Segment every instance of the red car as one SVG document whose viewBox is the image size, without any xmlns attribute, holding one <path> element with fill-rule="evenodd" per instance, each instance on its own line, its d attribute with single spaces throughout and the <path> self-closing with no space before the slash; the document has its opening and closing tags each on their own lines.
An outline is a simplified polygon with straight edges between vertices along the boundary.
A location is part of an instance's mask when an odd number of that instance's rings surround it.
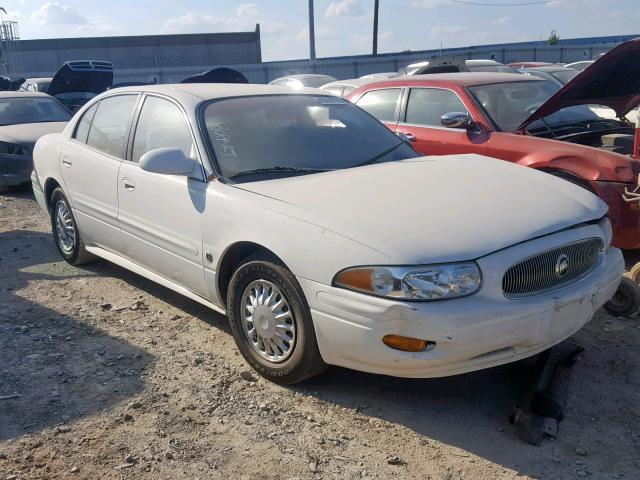
<svg viewBox="0 0 640 480">
<path fill-rule="evenodd" d="M 640 210 L 637 203 L 627 203 L 623 197 L 626 187 L 630 190 L 637 186 L 640 164 L 632 158 L 634 128 L 623 120 L 600 118 L 588 106 L 598 104 L 613 108 L 620 119 L 640 102 L 640 38 L 618 46 L 562 88 L 548 81 L 525 75 L 502 73 L 458 73 L 423 75 L 395 78 L 366 85 L 354 91 L 347 97 L 383 122 L 393 131 L 405 135 L 417 151 L 426 155 L 441 155 L 461 153 L 476 153 L 514 162 L 561 176 L 594 192 L 609 205 L 614 231 L 614 246 L 625 249 L 640 249 Z M 490 179 L 478 178 L 484 182 L 490 187 Z M 514 203 L 519 198 L 514 191 Z"/>
</svg>

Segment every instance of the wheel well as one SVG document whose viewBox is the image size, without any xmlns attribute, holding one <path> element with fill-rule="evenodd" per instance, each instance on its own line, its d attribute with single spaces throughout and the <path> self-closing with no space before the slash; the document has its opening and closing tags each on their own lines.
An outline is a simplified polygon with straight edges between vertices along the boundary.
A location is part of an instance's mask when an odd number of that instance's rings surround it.
<svg viewBox="0 0 640 480">
<path fill-rule="evenodd" d="M 227 300 L 227 292 L 229 284 L 234 272 L 242 263 L 246 258 L 257 253 L 264 253 L 272 255 L 278 258 L 273 252 L 261 245 L 251 242 L 238 242 L 229 247 L 225 253 L 219 266 L 217 274 L 218 291 L 222 301 L 226 306 Z"/>
<path fill-rule="evenodd" d="M 50 203 L 51 195 L 54 189 L 61 186 L 59 184 L 55 179 L 49 177 L 45 183 L 44 191 L 45 201 L 48 210 L 50 210 Z"/>
<path fill-rule="evenodd" d="M 551 168 L 539 168 L 538 170 L 558 177 L 568 181 L 585 189 L 592 193 L 596 193 L 593 188 L 588 181 L 585 180 L 570 172 L 569 171 Z"/>
</svg>

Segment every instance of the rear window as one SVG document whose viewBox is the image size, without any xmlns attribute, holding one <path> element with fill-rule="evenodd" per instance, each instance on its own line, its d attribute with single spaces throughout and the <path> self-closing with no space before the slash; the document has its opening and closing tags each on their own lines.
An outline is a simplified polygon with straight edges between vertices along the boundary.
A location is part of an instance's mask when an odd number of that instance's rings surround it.
<svg viewBox="0 0 640 480">
<path fill-rule="evenodd" d="M 224 177 L 231 178 L 241 175 L 242 181 L 257 180 L 289 174 L 286 172 L 257 172 L 253 175 L 246 172 L 262 169 L 284 168 L 309 170 L 295 173 L 312 173 L 319 171 L 349 168 L 369 161 L 376 162 L 399 160 L 418 156 L 412 148 L 407 145 L 383 125 L 366 113 L 346 100 L 331 96 L 295 95 L 267 95 L 263 96 L 243 97 L 210 102 L 203 110 L 204 123 L 219 166 Z"/>
</svg>

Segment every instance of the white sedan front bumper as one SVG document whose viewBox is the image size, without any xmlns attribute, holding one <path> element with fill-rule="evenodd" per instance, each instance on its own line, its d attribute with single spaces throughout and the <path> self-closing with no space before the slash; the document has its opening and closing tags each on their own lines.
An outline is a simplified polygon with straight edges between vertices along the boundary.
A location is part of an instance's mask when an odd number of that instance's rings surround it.
<svg viewBox="0 0 640 480">
<path fill-rule="evenodd" d="M 329 286 L 302 278 L 298 278 L 310 306 L 321 355 L 327 363 L 363 371 L 402 377 L 438 377 L 458 374 L 511 362 L 539 353 L 568 338 L 585 325 L 599 308 L 613 296 L 621 279 L 624 263 L 620 250 L 613 248 L 608 249 L 588 276 L 569 286 L 553 292 L 517 299 L 506 298 L 502 292 L 502 277 L 507 268 L 523 258 L 568 243 L 590 237 L 601 237 L 602 233 L 597 225 L 589 225 L 533 240 L 484 257 L 477 261 L 483 273 L 483 285 L 476 294 L 464 298 L 435 302 L 401 302 L 379 298 Z M 423 339 L 436 343 L 433 348 L 416 353 L 395 350 L 383 344 L 382 339 L 387 333 Z"/>
</svg>

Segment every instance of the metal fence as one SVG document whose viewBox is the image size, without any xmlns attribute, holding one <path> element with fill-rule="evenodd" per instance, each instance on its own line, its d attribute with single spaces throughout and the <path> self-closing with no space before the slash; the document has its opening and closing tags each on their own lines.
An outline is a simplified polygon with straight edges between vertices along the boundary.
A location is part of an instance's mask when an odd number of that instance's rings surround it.
<svg viewBox="0 0 640 480">
<path fill-rule="evenodd" d="M 564 44 L 553 45 L 511 44 L 440 50 L 431 50 L 416 52 L 408 52 L 342 57 L 322 58 L 315 61 L 299 60 L 227 65 L 206 65 L 195 67 L 122 68 L 114 63 L 115 82 L 134 81 L 150 81 L 155 79 L 160 83 L 172 83 L 217 66 L 227 66 L 237 69 L 246 75 L 251 83 L 264 83 L 284 75 L 302 73 L 318 73 L 330 75 L 339 79 L 356 78 L 365 74 L 395 71 L 411 63 L 436 58 L 442 55 L 462 57 L 468 59 L 494 59 L 499 62 L 506 63 L 517 61 L 540 61 L 556 63 L 567 63 L 582 60 L 590 60 L 616 46 L 619 42 L 602 43 L 602 39 L 594 39 L 592 44 L 584 42 L 578 45 Z M 19 74 L 26 77 L 51 76 L 54 72 L 44 71 L 40 72 L 23 72 Z M 620 41 L 628 39 L 620 36 Z"/>
</svg>

